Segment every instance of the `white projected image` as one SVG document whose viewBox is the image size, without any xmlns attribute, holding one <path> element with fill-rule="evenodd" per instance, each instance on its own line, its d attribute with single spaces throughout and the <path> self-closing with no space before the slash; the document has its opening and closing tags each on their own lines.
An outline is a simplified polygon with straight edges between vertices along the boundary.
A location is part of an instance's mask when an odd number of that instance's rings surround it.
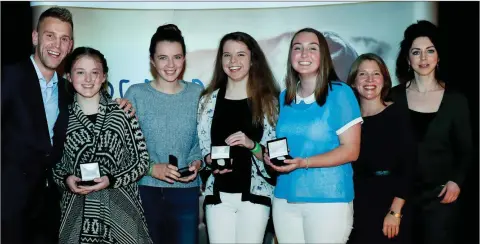
<svg viewBox="0 0 480 244">
<path fill-rule="evenodd" d="M 327 38 L 336 71 L 342 80 L 346 79 L 351 64 L 358 55 L 368 52 L 376 53 L 384 59 L 391 73 L 395 73 L 395 61 L 404 29 L 417 20 L 426 19 L 435 23 L 436 2 L 363 2 L 330 4 L 326 3 L 309 3 L 318 6 L 271 7 L 254 8 L 250 3 L 248 8 L 226 9 L 207 9 L 216 6 L 211 4 L 200 9 L 178 9 L 152 9 L 152 3 L 135 2 L 135 8 L 127 9 L 129 5 L 124 4 L 118 7 L 114 3 L 90 2 L 86 5 L 78 2 L 60 2 L 56 3 L 34 2 L 33 19 L 37 20 L 39 15 L 52 4 L 64 5 L 72 12 L 74 20 L 74 46 L 88 46 L 101 50 L 105 55 L 109 64 L 109 81 L 110 91 L 114 98 L 123 96 L 130 85 L 142 82 L 147 82 L 153 78 L 150 72 L 149 51 L 150 39 L 158 26 L 167 23 L 177 24 L 185 39 L 187 52 L 184 79 L 207 87 L 211 78 L 218 44 L 222 36 L 230 32 L 241 31 L 248 33 L 256 39 L 265 53 L 278 84 L 283 90 L 288 56 L 289 44 L 294 33 L 300 29 L 310 27 L 321 31 Z M 393 86 L 398 83 L 393 75 Z M 289 6 L 285 3 L 277 6 Z"/>
</svg>

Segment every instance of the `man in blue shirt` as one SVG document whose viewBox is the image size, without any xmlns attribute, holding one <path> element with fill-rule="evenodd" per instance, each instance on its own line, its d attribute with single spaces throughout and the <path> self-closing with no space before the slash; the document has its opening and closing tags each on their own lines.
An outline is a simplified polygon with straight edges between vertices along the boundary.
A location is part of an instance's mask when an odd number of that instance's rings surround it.
<svg viewBox="0 0 480 244">
<path fill-rule="evenodd" d="M 72 94 L 66 90 L 67 81 L 56 73 L 56 69 L 73 48 L 73 26 L 72 15 L 67 9 L 54 7 L 47 10 L 41 14 L 36 28 L 32 33 L 32 41 L 35 48 L 34 54 L 28 59 L 3 68 L 1 82 L 2 152 L 2 173 L 1 177 L 2 191 L 1 209 L 2 219 L 2 243 L 58 243 L 58 234 L 60 214 L 60 193 L 51 179 L 51 168 L 61 158 L 68 119 L 68 105 L 72 99 Z M 127 110 L 132 106 L 129 104 L 123 109 Z M 127 104 L 124 99 L 121 106 Z"/>
</svg>

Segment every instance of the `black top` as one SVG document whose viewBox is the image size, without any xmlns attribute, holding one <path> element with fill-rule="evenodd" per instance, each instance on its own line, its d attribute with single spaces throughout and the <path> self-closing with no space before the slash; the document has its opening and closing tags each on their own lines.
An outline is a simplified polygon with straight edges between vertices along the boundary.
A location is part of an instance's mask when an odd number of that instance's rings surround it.
<svg viewBox="0 0 480 244">
<path fill-rule="evenodd" d="M 436 112 L 430 113 L 426 113 L 415 111 L 410 109 L 410 114 L 412 121 L 412 127 L 413 133 L 415 136 L 417 142 L 421 142 L 424 139 L 428 126 L 436 115 Z"/>
<path fill-rule="evenodd" d="M 97 118 L 97 114 L 92 114 L 90 115 L 86 115 L 87 118 L 94 124 L 95 124 Z"/>
<path fill-rule="evenodd" d="M 383 201 L 388 205 L 381 211 L 385 212 L 390 205 L 394 197 L 407 198 L 411 187 L 411 182 L 412 166 L 415 160 L 415 151 L 413 138 L 409 127 L 402 115 L 399 105 L 395 103 L 385 108 L 382 112 L 373 116 L 364 117 L 361 132 L 361 147 L 359 157 L 352 165 L 354 170 L 355 187 L 356 197 L 365 197 L 369 195 L 374 198 L 384 197 Z"/>
<path fill-rule="evenodd" d="M 426 128 L 423 140 L 418 141 L 417 148 L 418 152 L 416 174 L 417 186 L 414 188 L 423 191 L 427 191 L 435 189 L 449 181 L 453 181 L 460 186 L 464 181 L 467 172 L 469 167 L 472 162 L 472 139 L 467 99 L 461 94 L 451 90 L 447 86 L 444 93 L 439 109 Z M 391 89 L 391 98 L 401 106 L 405 117 L 408 118 L 412 126 L 416 126 L 416 120 L 409 111 L 405 85 L 399 85 Z"/>
<path fill-rule="evenodd" d="M 411 130 L 402 113 L 401 108 L 398 104 L 394 103 L 378 114 L 372 116 L 364 117 L 361 132 L 361 144 L 359 158 L 352 165 L 354 172 L 354 186 L 355 192 L 354 205 L 354 223 L 352 232 L 349 238 L 349 243 L 353 244 L 374 243 L 393 243 L 388 238 L 384 236 L 382 231 L 384 219 L 395 197 L 404 198 L 408 204 L 412 186 L 412 172 L 415 161 L 415 144 Z M 400 235 L 396 237 L 395 241 L 402 241 L 410 244 L 409 220 L 404 218 L 400 228 Z M 401 211 L 407 218 L 411 215 L 405 206 Z"/>
<path fill-rule="evenodd" d="M 222 105 L 216 107 L 212 124 L 211 136 L 212 140 L 212 145 L 217 146 L 226 145 L 225 140 L 232 134 L 241 131 L 254 141 L 260 141 L 263 131 L 263 126 L 254 126 L 252 122 L 252 114 L 248 103 L 248 99 L 236 100 L 232 100 L 226 99 L 219 93 L 217 100 L 218 105 Z M 249 149 L 239 146 L 232 146 L 230 149 L 230 158 L 233 159 L 232 168 L 232 172 L 221 175 L 216 175 L 215 182 L 218 191 L 232 193 L 245 193 L 249 192 L 251 177 L 252 158 L 253 156 Z"/>
</svg>

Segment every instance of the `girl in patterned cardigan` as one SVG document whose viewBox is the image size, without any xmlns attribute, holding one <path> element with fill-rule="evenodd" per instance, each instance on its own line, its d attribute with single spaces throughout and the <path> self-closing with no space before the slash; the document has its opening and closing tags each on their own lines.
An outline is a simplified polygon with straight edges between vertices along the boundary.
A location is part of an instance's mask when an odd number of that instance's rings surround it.
<svg viewBox="0 0 480 244">
<path fill-rule="evenodd" d="M 148 168 L 149 157 L 143 135 L 135 118 L 121 110 L 105 91 L 108 68 L 105 58 L 99 51 L 86 47 L 80 47 L 75 49 L 67 59 L 65 68 L 67 76 L 75 91 L 74 100 L 69 107 L 69 119 L 62 160 L 53 169 L 54 180 L 58 186 L 64 190 L 61 203 L 62 212 L 59 239 L 59 243 L 152 243 L 148 231 L 136 182 L 145 173 Z"/>
</svg>

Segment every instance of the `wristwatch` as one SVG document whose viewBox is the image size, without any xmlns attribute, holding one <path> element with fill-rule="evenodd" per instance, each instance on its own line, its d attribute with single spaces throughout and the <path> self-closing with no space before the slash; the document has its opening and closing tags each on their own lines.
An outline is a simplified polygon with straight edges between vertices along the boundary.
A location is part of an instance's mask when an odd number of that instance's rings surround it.
<svg viewBox="0 0 480 244">
<path fill-rule="evenodd" d="M 402 214 L 394 212 L 393 210 L 390 210 L 389 214 L 392 215 L 397 218 L 402 218 Z"/>
</svg>

